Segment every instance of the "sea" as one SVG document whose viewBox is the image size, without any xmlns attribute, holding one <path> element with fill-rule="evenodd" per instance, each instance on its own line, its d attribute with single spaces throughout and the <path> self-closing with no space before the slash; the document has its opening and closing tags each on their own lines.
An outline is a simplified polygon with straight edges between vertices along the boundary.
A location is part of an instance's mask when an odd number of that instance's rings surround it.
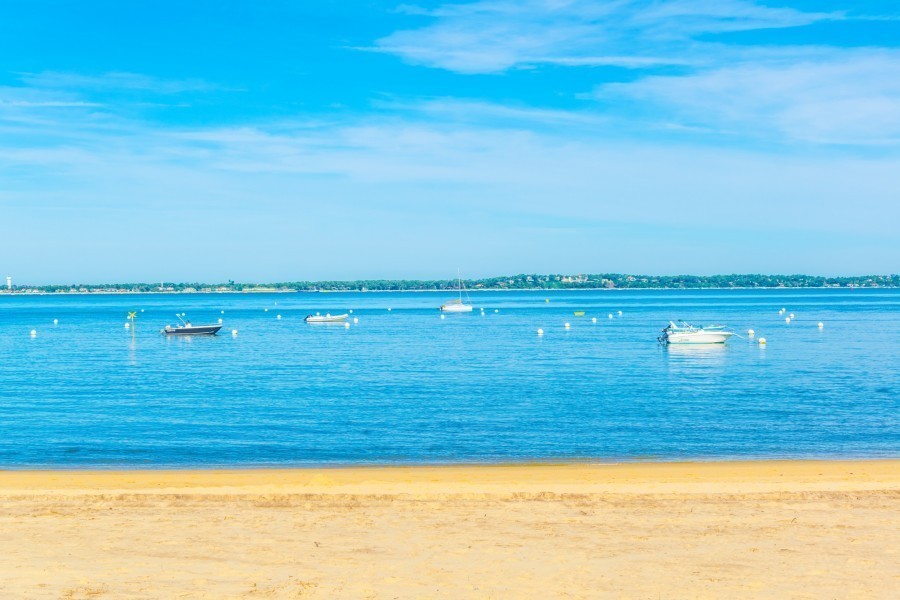
<svg viewBox="0 0 900 600">
<path fill-rule="evenodd" d="M 0 469 L 286 467 L 336 465 L 596 461 L 600 462 L 759 459 L 897 458 L 900 454 L 900 289 L 774 289 L 770 290 L 634 290 L 469 292 L 473 313 L 441 315 L 438 307 L 456 294 L 428 292 L 355 293 L 42 295 L 0 295 Z M 722 323 L 737 332 L 727 345 L 665 347 L 656 340 L 663 326 L 676 318 L 699 324 Z M 159 331 L 183 313 L 194 323 L 224 323 L 217 337 L 165 337 Z M 347 312 L 349 325 L 306 325 L 305 315 Z"/>
</svg>

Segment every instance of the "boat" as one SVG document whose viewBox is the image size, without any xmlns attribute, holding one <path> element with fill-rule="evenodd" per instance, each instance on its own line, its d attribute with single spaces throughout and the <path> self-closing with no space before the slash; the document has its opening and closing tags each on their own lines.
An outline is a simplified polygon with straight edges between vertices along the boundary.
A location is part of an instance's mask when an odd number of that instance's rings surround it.
<svg viewBox="0 0 900 600">
<path fill-rule="evenodd" d="M 307 315 L 304 319 L 305 322 L 310 323 L 335 323 L 347 321 L 348 314 L 335 315 L 327 314 L 323 316 L 317 313 L 316 315 Z"/>
<path fill-rule="evenodd" d="M 460 274 L 458 270 L 458 284 L 459 298 L 448 302 L 440 307 L 441 312 L 458 313 L 472 312 L 473 308 L 472 304 L 467 304 L 463 302 L 462 297 L 463 287 Z M 467 290 L 466 292 L 467 300 L 469 300 Z"/>
<path fill-rule="evenodd" d="M 174 326 L 166 325 L 161 332 L 167 335 L 214 335 L 222 328 L 222 324 L 210 325 L 194 325 L 189 321 L 184 320 L 180 315 L 176 315 L 182 324 Z"/>
<path fill-rule="evenodd" d="M 667 344 L 724 344 L 734 334 L 723 325 L 694 326 L 683 321 L 675 322 L 670 321 L 669 325 L 662 330 L 661 334 L 658 338 L 659 342 Z"/>
<path fill-rule="evenodd" d="M 461 298 L 460 300 L 453 300 L 448 302 L 440 307 L 441 312 L 449 312 L 453 313 L 456 312 L 460 313 L 467 312 L 472 312 L 473 307 L 462 302 Z"/>
</svg>

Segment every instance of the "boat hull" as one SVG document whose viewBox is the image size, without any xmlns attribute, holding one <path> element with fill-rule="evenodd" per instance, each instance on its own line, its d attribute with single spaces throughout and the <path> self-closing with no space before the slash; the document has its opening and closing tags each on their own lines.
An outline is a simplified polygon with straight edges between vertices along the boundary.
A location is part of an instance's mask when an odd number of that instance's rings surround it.
<svg viewBox="0 0 900 600">
<path fill-rule="evenodd" d="M 731 332 L 715 330 L 713 331 L 677 332 L 669 332 L 666 337 L 665 341 L 670 344 L 725 344 L 734 333 Z"/>
<path fill-rule="evenodd" d="M 473 308 L 471 305 L 457 304 L 450 304 L 441 306 L 441 312 L 457 313 L 461 313 L 472 312 Z"/>
<path fill-rule="evenodd" d="M 222 325 L 212 325 L 208 326 L 175 327 L 167 327 L 162 331 L 167 335 L 187 336 L 206 335 L 214 335 L 221 329 Z"/>
<path fill-rule="evenodd" d="M 312 315 L 305 317 L 304 321 L 311 324 L 324 323 L 342 323 L 346 321 L 348 317 L 347 313 L 342 315 L 325 315 L 327 316 Z"/>
</svg>

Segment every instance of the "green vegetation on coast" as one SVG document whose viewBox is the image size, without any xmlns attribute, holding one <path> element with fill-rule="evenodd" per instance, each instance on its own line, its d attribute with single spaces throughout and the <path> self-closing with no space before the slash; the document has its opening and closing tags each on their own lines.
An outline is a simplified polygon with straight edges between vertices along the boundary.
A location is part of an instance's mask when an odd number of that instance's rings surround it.
<svg viewBox="0 0 900 600">
<path fill-rule="evenodd" d="M 741 274 L 704 276 L 686 275 L 647 276 L 649 275 L 607 274 L 551 275 L 525 274 L 467 280 L 463 283 L 468 289 L 477 290 L 635 289 L 648 288 L 679 289 L 780 288 L 818 288 L 825 287 L 848 288 L 867 288 L 900 287 L 900 275 L 883 275 L 840 277 L 829 277 L 802 275 L 779 275 Z M 219 284 L 191 283 L 144 283 L 53 285 L 19 285 L 0 293 L 26 294 L 31 293 L 171 293 L 337 291 L 430 291 L 455 290 L 458 285 L 456 279 L 438 280 L 392 280 L 376 279 L 344 281 L 300 281 L 266 284 L 237 283 L 233 281 Z"/>
</svg>

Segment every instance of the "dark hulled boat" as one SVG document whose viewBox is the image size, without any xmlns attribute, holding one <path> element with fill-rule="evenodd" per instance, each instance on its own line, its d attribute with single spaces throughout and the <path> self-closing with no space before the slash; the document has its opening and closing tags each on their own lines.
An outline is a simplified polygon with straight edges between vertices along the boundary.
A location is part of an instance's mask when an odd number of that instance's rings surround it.
<svg viewBox="0 0 900 600">
<path fill-rule="evenodd" d="M 223 324 L 211 325 L 194 325 L 178 316 L 183 324 L 174 326 L 167 325 L 161 332 L 167 335 L 214 335 L 222 328 Z"/>
</svg>

